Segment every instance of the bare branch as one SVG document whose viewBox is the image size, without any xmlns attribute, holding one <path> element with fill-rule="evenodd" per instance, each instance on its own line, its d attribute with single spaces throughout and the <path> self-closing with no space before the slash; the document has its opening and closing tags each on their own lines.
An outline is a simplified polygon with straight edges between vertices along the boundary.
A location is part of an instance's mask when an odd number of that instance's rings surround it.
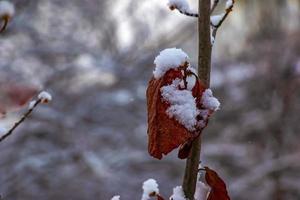
<svg viewBox="0 0 300 200">
<path fill-rule="evenodd" d="M 21 123 L 25 121 L 35 108 L 38 104 L 42 103 L 42 99 L 38 99 L 33 105 L 33 106 L 30 107 L 26 113 L 24 113 L 24 115 L 14 124 L 12 128 L 7 131 L 8 132 L 4 134 L 4 135 L 0 137 L 0 142 L 1 142 L 13 133 L 13 132 Z"/>
<path fill-rule="evenodd" d="M 2 28 L 1 26 L 0 33 L 1 33 L 5 30 L 8 24 L 9 18 L 10 17 L 3 17 L 2 19 L 3 23 Z"/>
<path fill-rule="evenodd" d="M 231 11 L 233 10 L 233 5 L 234 7 L 235 0 L 232 0 L 232 4 L 229 5 L 231 6 L 226 7 L 225 12 L 222 17 L 220 21 L 216 24 L 211 23 L 213 22 L 210 23 L 213 30 L 212 31 L 212 36 L 214 39 L 215 40 L 218 28 L 220 27 L 228 16 Z"/>
<path fill-rule="evenodd" d="M 213 13 L 219 2 L 219 0 L 214 0 L 213 5 L 212 3 L 212 7 L 210 13 L 211 15 Z"/>
</svg>

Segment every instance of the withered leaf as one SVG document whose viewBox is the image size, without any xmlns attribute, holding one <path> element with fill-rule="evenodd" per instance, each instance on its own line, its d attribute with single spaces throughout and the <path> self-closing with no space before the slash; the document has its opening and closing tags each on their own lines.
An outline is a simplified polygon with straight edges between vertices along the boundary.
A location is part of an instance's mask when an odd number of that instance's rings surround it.
<svg viewBox="0 0 300 200">
<path fill-rule="evenodd" d="M 225 182 L 223 181 L 215 171 L 207 167 L 205 167 L 206 174 L 205 175 L 205 179 L 207 183 L 211 188 L 211 190 L 210 192 L 207 200 L 230 200 L 230 198 L 227 191 Z"/>
<path fill-rule="evenodd" d="M 181 145 L 182 145 L 184 151 L 179 152 L 179 158 L 183 159 L 188 157 L 190 147 L 186 143 L 191 143 L 194 139 L 196 137 L 200 134 L 201 130 L 197 130 L 192 132 L 190 131 L 175 119 L 168 116 L 166 112 L 170 105 L 169 103 L 163 100 L 160 89 L 164 86 L 172 84 L 172 83 L 176 78 L 183 79 L 184 77 L 181 71 L 177 69 L 170 69 L 164 76 L 158 79 L 152 78 L 149 83 L 147 90 L 147 99 L 148 121 L 148 150 L 150 155 L 160 160 L 162 157 Z M 197 79 L 196 83 L 192 90 L 192 94 L 196 99 L 196 104 L 201 101 L 201 96 L 205 89 L 204 85 Z"/>
<path fill-rule="evenodd" d="M 167 115 L 166 111 L 170 105 L 162 99 L 160 88 L 167 85 L 171 84 L 174 79 L 183 77 L 180 70 L 171 69 L 162 77 L 158 79 L 152 78 L 149 83 L 147 90 L 147 98 L 148 120 L 148 150 L 150 155 L 158 159 L 162 158 L 163 154 L 167 154 L 180 145 L 191 138 L 192 136 L 188 130 L 176 120 L 171 118 Z"/>
</svg>

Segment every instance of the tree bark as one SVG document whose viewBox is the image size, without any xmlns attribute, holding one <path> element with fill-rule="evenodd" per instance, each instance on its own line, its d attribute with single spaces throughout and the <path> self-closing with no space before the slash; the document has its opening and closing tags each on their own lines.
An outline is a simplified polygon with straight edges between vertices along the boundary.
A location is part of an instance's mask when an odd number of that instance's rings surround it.
<svg viewBox="0 0 300 200">
<path fill-rule="evenodd" d="M 210 84 L 211 56 L 211 46 L 210 23 L 210 8 L 211 10 L 210 0 L 198 0 L 199 4 L 199 8 L 198 10 L 199 14 L 198 21 L 198 73 L 199 77 L 203 82 L 206 86 L 208 88 Z M 183 183 L 183 190 L 186 196 L 189 200 L 193 200 L 196 186 L 198 169 L 200 159 L 201 145 L 201 134 L 194 142 L 191 150 L 191 154 L 187 160 L 186 163 L 185 173 Z"/>
</svg>

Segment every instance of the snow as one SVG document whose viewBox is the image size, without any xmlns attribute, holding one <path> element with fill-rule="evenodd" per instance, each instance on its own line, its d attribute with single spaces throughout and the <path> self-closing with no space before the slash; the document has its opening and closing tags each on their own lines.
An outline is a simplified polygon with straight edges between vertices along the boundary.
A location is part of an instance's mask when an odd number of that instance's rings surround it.
<svg viewBox="0 0 300 200">
<path fill-rule="evenodd" d="M 38 99 L 40 99 L 42 103 L 47 103 L 52 100 L 52 96 L 47 92 L 46 91 L 42 91 L 40 94 L 39 92 Z"/>
<path fill-rule="evenodd" d="M 110 199 L 113 200 L 120 200 L 120 196 L 118 195 L 114 196 Z"/>
<path fill-rule="evenodd" d="M 189 12 L 190 10 L 188 2 L 185 0 L 169 0 L 168 4 L 167 4 L 171 9 L 172 7 L 184 12 Z"/>
<path fill-rule="evenodd" d="M 33 108 L 36 102 L 35 100 L 31 101 L 30 102 L 28 108 L 30 109 L 34 109 Z"/>
<path fill-rule="evenodd" d="M 7 1 L 0 1 L 0 17 L 7 16 L 12 17 L 14 15 L 15 11 L 14 5 L 11 2 Z"/>
<path fill-rule="evenodd" d="M 193 75 L 189 75 L 186 77 L 187 85 L 187 90 L 190 90 L 191 91 L 194 87 L 197 81 L 196 77 Z"/>
<path fill-rule="evenodd" d="M 233 6 L 234 3 L 233 0 L 227 0 L 226 5 L 226 10 Z"/>
<path fill-rule="evenodd" d="M 209 186 L 208 186 L 202 182 L 201 181 L 197 181 L 195 195 L 194 194 L 195 200 L 206 200 L 207 198 L 207 196 L 210 190 Z"/>
<path fill-rule="evenodd" d="M 178 86 L 182 80 L 178 79 L 175 79 L 172 83 L 171 85 L 163 86 L 161 89 L 161 94 L 164 100 L 170 103 L 170 107 L 167 109 L 167 113 L 169 117 L 173 117 L 181 124 L 186 128 L 191 131 L 194 131 L 196 126 L 197 122 L 196 118 L 199 113 L 199 111 L 196 106 L 196 102 L 194 97 L 193 96 L 191 91 L 187 90 L 180 90 L 179 91 Z"/>
<path fill-rule="evenodd" d="M 170 200 L 186 200 L 184 193 L 182 189 L 182 186 L 175 186 L 177 187 L 173 188 L 173 193 L 171 197 L 170 196 Z"/>
<path fill-rule="evenodd" d="M 183 51 L 181 49 L 173 48 L 169 48 L 160 52 L 160 54 L 155 58 L 154 63 L 156 66 L 154 71 L 153 72 L 154 78 L 158 79 L 159 78 L 163 76 L 168 70 L 176 68 L 185 63 L 189 58 L 187 54 Z"/>
<path fill-rule="evenodd" d="M 1 126 L 0 127 L 0 135 L 2 135 L 6 133 L 7 131 L 7 129 Z"/>
<path fill-rule="evenodd" d="M 204 107 L 204 108 L 215 111 L 219 109 L 220 105 L 220 103 L 217 98 L 214 97 L 212 92 L 211 89 L 206 89 L 203 93 L 201 101 Z"/>
<path fill-rule="evenodd" d="M 157 184 L 156 180 L 152 179 L 150 179 L 146 180 L 143 184 L 143 191 L 142 200 L 146 200 L 150 199 L 151 196 L 156 196 L 154 195 L 159 194 L 158 184 Z"/>
<path fill-rule="evenodd" d="M 224 16 L 224 14 L 219 14 L 221 15 L 217 15 L 211 16 L 210 20 L 211 18 L 211 23 L 215 26 L 217 26 L 220 22 Z"/>
</svg>

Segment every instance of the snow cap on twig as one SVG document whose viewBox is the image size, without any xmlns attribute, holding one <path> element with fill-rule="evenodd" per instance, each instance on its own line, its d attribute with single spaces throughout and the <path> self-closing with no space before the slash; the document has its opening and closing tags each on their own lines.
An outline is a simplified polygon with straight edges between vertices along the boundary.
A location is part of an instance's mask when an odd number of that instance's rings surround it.
<svg viewBox="0 0 300 200">
<path fill-rule="evenodd" d="M 39 92 L 38 99 L 41 100 L 42 103 L 47 103 L 51 101 L 52 100 L 52 96 L 47 92 L 46 91 L 42 91 L 40 94 Z"/>
<path fill-rule="evenodd" d="M 158 184 L 157 184 L 156 180 L 152 179 L 150 179 L 146 180 L 143 184 L 142 189 L 143 187 L 143 191 L 142 200 L 149 200 L 151 196 L 152 197 L 155 196 L 159 194 Z"/>
<path fill-rule="evenodd" d="M 15 12 L 15 10 L 14 6 L 11 2 L 7 1 L 0 1 L 0 18 L 6 17 L 10 18 L 13 17 L 13 16 Z"/>
<path fill-rule="evenodd" d="M 188 2 L 185 0 L 169 0 L 168 4 L 167 4 L 170 9 L 172 10 L 177 9 L 182 11 L 183 12 L 189 12 L 190 10 Z"/>
</svg>

